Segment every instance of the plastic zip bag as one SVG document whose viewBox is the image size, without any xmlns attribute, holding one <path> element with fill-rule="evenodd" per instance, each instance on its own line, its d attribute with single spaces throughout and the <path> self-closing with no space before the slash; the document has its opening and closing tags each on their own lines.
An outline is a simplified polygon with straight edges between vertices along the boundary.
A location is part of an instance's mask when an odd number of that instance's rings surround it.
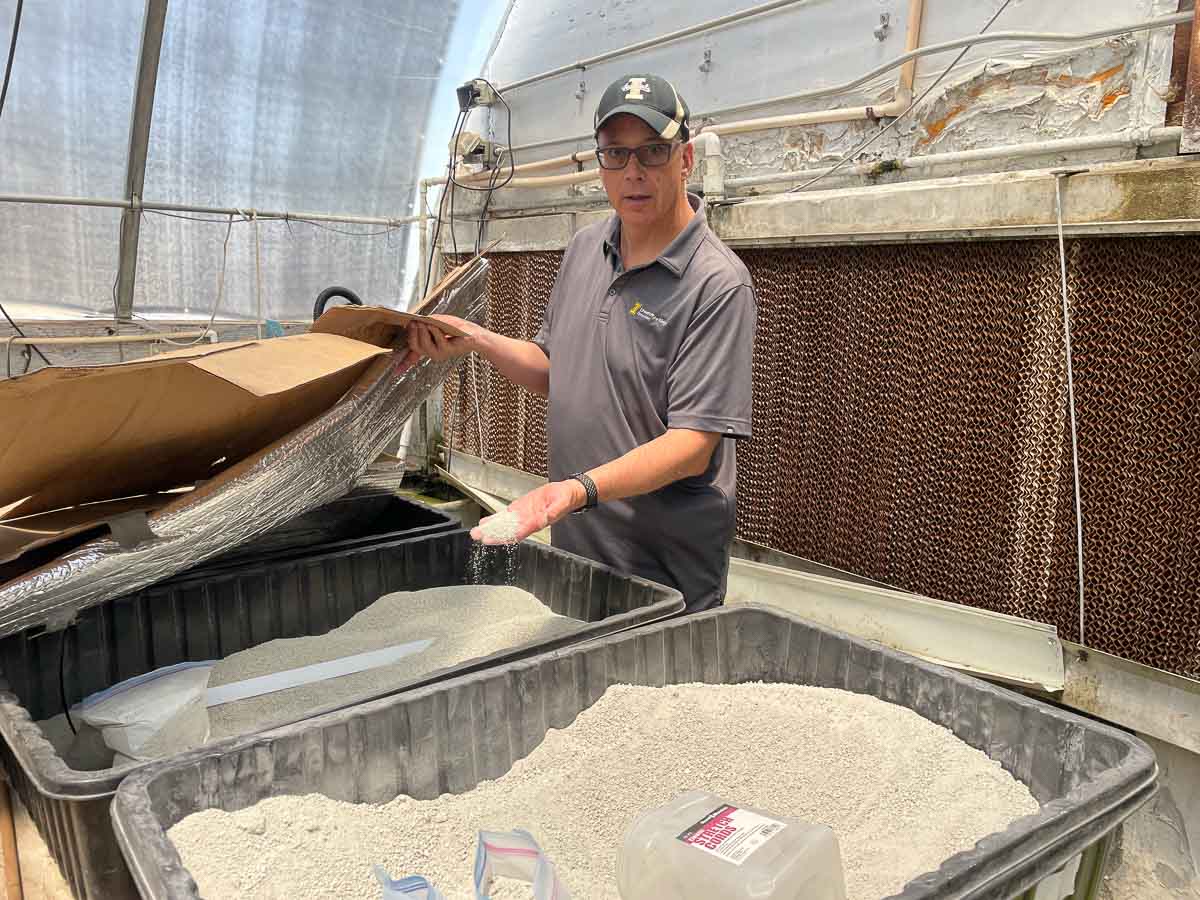
<svg viewBox="0 0 1200 900">
<path fill-rule="evenodd" d="M 136 760 L 145 760 L 184 751 L 203 745 L 209 738 L 209 720 L 206 705 L 207 684 L 214 662 L 179 663 L 132 678 L 83 699 L 75 708 L 80 719 L 100 731 L 106 745 L 121 756 Z"/>
<path fill-rule="evenodd" d="M 558 878 L 554 867 L 529 832 L 518 829 L 511 832 L 479 832 L 474 872 L 474 887 L 477 900 L 489 900 L 488 891 L 497 875 L 532 884 L 534 900 L 570 900 L 570 893 Z M 422 876 L 412 876 L 394 881 L 381 866 L 375 865 L 372 870 L 383 888 L 383 900 L 444 900 L 444 896 Z"/>
<path fill-rule="evenodd" d="M 397 880 L 393 880 L 384 868 L 376 864 L 372 869 L 382 888 L 382 900 L 445 900 L 444 895 L 432 885 L 422 876 L 410 876 Z"/>
<path fill-rule="evenodd" d="M 516 829 L 511 832 L 480 832 L 475 865 L 475 892 L 477 900 L 489 900 L 487 893 L 497 875 L 532 883 L 534 900 L 570 900 L 569 892 L 559 879 L 553 865 L 532 836 L 524 830 Z"/>
</svg>

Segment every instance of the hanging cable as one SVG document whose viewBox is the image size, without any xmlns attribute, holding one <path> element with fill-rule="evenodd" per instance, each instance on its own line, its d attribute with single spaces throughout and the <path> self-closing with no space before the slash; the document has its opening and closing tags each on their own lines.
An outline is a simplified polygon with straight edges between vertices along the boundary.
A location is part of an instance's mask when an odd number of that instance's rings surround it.
<svg viewBox="0 0 1200 900">
<path fill-rule="evenodd" d="M 68 629 L 63 629 L 60 633 L 59 674 L 60 686 L 60 698 L 66 720 L 73 734 L 79 734 L 73 722 L 70 712 L 65 682 L 65 663 Z"/>
<path fill-rule="evenodd" d="M 917 106 L 942 82 L 969 51 L 973 45 L 967 44 L 933 82 L 899 114 L 876 132 L 840 158 L 831 168 L 802 184 L 792 188 L 787 192 L 800 192 L 833 174 L 852 161 L 862 152 L 877 141 Z M 977 34 L 977 38 L 986 33 L 1010 4 L 1013 0 L 1005 0 Z"/>
<path fill-rule="evenodd" d="M 1078 599 L 1079 643 L 1085 645 L 1085 630 L 1083 529 L 1077 423 L 1073 373 L 1073 363 L 1070 308 L 1068 297 L 1067 266 L 1063 228 L 1062 197 L 1061 189 L 1064 178 L 1087 171 L 1086 169 L 1055 170 L 1055 200 L 1060 268 L 1063 326 L 1067 379 L 1067 394 L 1072 453 L 1072 466 L 1075 508 Z"/>
<path fill-rule="evenodd" d="M 2 117 L 6 102 L 20 29 L 21 18 L 23 9 L 23 0 L 17 0 L 15 10 L 8 53 L 2 83 L 0 87 L 0 117 Z M 0 303 L 0 311 L 18 336 L 25 338 L 25 334 Z M 46 366 L 53 365 L 39 348 L 34 345 L 30 345 L 32 351 L 36 353 Z"/>
<path fill-rule="evenodd" d="M 17 0 L 11 34 L 10 44 L 4 73 L 2 86 L 0 86 L 0 116 L 2 116 L 8 91 L 18 38 L 23 7 L 23 0 Z"/>
<path fill-rule="evenodd" d="M 434 227 L 429 249 L 429 257 L 426 266 L 425 286 L 428 291 L 432 286 L 433 260 L 436 254 L 450 182 L 453 174 L 453 168 L 456 157 L 458 140 L 466 115 L 466 111 L 460 110 L 456 118 L 452 134 L 447 167 L 447 182 L 443 187 L 439 200 L 437 214 L 434 221 Z"/>
<path fill-rule="evenodd" d="M 482 193 L 489 193 L 506 186 L 515 177 L 515 160 L 511 154 L 512 140 L 512 117 L 511 108 L 502 94 L 487 79 L 479 78 L 478 80 L 488 85 L 506 111 L 507 144 L 504 151 L 509 159 L 509 171 L 503 182 L 496 184 L 494 181 L 486 187 L 477 187 L 454 180 L 453 169 L 447 177 L 458 186 L 465 190 Z M 497 172 L 501 167 L 497 165 Z"/>
<path fill-rule="evenodd" d="M 194 340 L 186 342 L 177 342 L 163 337 L 164 342 L 177 347 L 192 347 L 204 340 L 212 333 L 212 327 L 224 295 L 228 250 L 229 242 L 235 217 L 231 213 L 228 217 L 226 232 L 223 243 L 221 265 L 219 271 L 216 295 L 208 321 L 203 333 Z M 250 221 L 247 216 L 246 221 Z"/>
</svg>

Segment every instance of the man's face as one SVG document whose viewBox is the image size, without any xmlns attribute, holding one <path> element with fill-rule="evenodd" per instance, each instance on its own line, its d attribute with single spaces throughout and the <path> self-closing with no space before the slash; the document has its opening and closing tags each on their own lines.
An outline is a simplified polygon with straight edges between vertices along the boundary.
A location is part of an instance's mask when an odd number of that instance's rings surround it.
<svg viewBox="0 0 1200 900">
<path fill-rule="evenodd" d="M 601 169 L 601 179 L 611 204 L 623 223 L 640 226 L 651 226 L 671 217 L 683 195 L 686 174 L 691 174 L 694 150 L 690 144 L 682 145 L 675 143 L 666 165 L 646 167 L 632 152 L 625 169 L 615 170 Z M 648 144 L 663 143 L 663 139 L 641 120 L 631 115 L 620 115 L 604 125 L 597 137 L 597 147 L 602 148 L 618 147 L 631 149 Z"/>
</svg>

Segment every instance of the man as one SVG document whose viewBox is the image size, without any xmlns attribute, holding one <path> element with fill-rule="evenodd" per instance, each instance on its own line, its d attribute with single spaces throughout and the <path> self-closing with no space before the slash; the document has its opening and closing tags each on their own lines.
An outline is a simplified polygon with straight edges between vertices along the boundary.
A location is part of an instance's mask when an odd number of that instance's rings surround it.
<svg viewBox="0 0 1200 900">
<path fill-rule="evenodd" d="M 608 221 L 580 230 L 566 250 L 540 332 L 532 342 L 510 339 L 459 319 L 450 320 L 469 336 L 450 339 L 432 328 L 414 327 L 410 343 L 415 351 L 438 360 L 477 351 L 513 382 L 549 398 L 550 483 L 515 501 L 509 508 L 520 517 L 519 539 L 550 525 L 555 546 L 682 591 L 690 612 L 718 605 L 724 597 L 729 545 L 734 533 L 736 465 L 735 440 L 751 434 L 751 365 L 756 314 L 754 293 L 745 265 L 709 231 L 700 201 L 685 189 L 694 165 L 686 105 L 668 80 L 647 74 L 621 77 L 604 92 L 594 118 L 602 182 L 615 213 Z"/>
</svg>

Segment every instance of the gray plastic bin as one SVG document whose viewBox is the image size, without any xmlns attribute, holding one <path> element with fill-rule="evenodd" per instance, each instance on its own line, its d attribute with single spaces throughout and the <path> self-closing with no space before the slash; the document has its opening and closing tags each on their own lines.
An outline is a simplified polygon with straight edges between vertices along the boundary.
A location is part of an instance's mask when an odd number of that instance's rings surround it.
<svg viewBox="0 0 1200 900">
<path fill-rule="evenodd" d="M 208 560 L 185 575 L 191 576 L 225 570 L 258 562 L 334 552 L 372 544 L 425 536 L 460 528 L 459 520 L 426 504 L 379 489 L 359 489 L 311 512 L 298 517 L 231 551 Z"/>
<path fill-rule="evenodd" d="M 1143 742 L 1116 729 L 886 648 L 841 634 L 767 607 L 746 605 L 674 619 L 372 703 L 249 739 L 234 740 L 142 769 L 123 783 L 111 810 L 119 841 L 145 900 L 192 900 L 199 893 L 165 831 L 189 814 L 212 807 L 234 812 L 267 797 L 317 792 L 348 802 L 387 802 L 400 792 L 422 800 L 469 790 L 481 781 L 501 776 L 539 744 L 549 728 L 564 728 L 614 684 L 785 682 L 844 688 L 907 706 L 998 761 L 1030 789 L 1042 808 L 908 884 L 902 898 L 1009 898 L 1020 895 L 1075 856 L 1089 849 L 1156 792 L 1156 758 Z M 481 729 L 472 711 L 486 708 L 490 727 Z"/>
<path fill-rule="evenodd" d="M 277 638 L 321 634 L 341 624 L 383 594 L 396 590 L 421 589 L 463 582 L 473 544 L 465 529 L 421 538 L 357 547 L 316 556 L 260 562 L 205 575 L 182 576 L 88 609 L 66 633 L 65 684 L 69 703 L 141 673 L 181 661 L 214 659 Z M 113 793 L 131 768 L 89 772 L 70 769 L 34 722 L 62 712 L 59 671 L 63 632 L 38 636 L 30 631 L 0 639 L 0 729 L 4 767 L 76 896 L 90 900 L 121 900 L 138 896 L 109 824 L 108 807 Z M 529 542 L 519 545 L 511 583 L 530 591 L 552 610 L 588 623 L 575 632 L 546 642 L 532 642 L 426 675 L 411 687 L 542 652 L 677 613 L 684 607 L 680 592 L 636 578 L 622 576 L 601 565 L 544 545 Z M 489 552 L 480 582 L 510 584 L 504 551 Z"/>
</svg>

